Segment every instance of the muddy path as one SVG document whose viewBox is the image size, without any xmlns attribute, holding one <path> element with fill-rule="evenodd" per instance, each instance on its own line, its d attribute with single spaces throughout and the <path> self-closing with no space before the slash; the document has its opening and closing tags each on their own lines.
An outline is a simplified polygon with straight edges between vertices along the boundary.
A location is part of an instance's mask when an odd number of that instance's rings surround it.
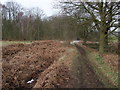
<svg viewBox="0 0 120 90">
<path fill-rule="evenodd" d="M 80 83 L 79 85 L 81 85 L 78 87 L 83 88 L 104 88 L 105 87 L 101 80 L 99 78 L 96 74 L 91 64 L 90 63 L 88 58 L 87 58 L 85 50 L 79 45 L 75 45 L 78 50 L 80 54 L 80 58 L 79 61 L 80 59 L 79 64 L 80 62 L 79 70 L 80 72 L 79 77 L 80 81 L 79 79 Z"/>
</svg>

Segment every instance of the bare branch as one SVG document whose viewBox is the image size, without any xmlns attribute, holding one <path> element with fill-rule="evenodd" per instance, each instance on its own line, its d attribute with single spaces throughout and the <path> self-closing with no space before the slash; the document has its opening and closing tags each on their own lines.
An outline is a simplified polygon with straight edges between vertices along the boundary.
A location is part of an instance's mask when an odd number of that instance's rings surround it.
<svg viewBox="0 0 120 90">
<path fill-rule="evenodd" d="M 100 9 L 90 4 L 90 2 L 86 2 L 86 4 L 89 4 L 87 5 L 96 10 L 98 10 Z"/>
<path fill-rule="evenodd" d="M 105 37 L 111 34 L 115 31 L 116 31 L 116 28 L 117 30 L 120 26 L 115 27 L 111 32 L 110 32 L 106 35 L 105 36 Z"/>
</svg>

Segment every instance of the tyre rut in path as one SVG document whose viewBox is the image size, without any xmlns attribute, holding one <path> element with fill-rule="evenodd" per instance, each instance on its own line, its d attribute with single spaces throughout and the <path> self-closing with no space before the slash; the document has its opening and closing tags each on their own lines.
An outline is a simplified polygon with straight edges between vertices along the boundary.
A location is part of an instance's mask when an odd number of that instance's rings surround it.
<svg viewBox="0 0 120 90">
<path fill-rule="evenodd" d="M 80 84 L 79 83 L 80 86 L 78 87 L 83 88 L 104 88 L 104 85 L 96 74 L 94 70 L 93 69 L 93 68 L 88 59 L 86 55 L 86 53 L 84 49 L 80 46 L 79 45 L 75 45 L 78 50 L 80 54 L 80 63 L 79 72 L 80 70 L 79 74 Z"/>
</svg>

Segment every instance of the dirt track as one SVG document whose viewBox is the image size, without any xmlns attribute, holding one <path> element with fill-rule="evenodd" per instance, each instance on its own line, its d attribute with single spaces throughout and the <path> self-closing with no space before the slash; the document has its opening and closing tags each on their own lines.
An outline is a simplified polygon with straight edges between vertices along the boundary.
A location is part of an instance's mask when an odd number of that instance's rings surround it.
<svg viewBox="0 0 120 90">
<path fill-rule="evenodd" d="M 80 88 L 94 88 L 92 87 L 97 88 L 104 88 L 104 84 L 99 80 L 99 77 L 98 77 L 93 69 L 93 68 L 89 62 L 88 58 L 87 58 L 85 50 L 80 46 L 78 45 L 76 45 L 76 47 L 80 53 L 80 57 L 82 57 L 78 60 L 80 60 L 80 68 L 79 66 L 80 75 L 79 73 L 80 79 Z"/>
<path fill-rule="evenodd" d="M 88 63 L 88 58 L 87 60 L 86 54 L 83 48 L 77 46 L 78 50 L 80 53 L 77 53 L 77 51 L 77 49 L 75 52 L 73 48 L 72 54 L 65 51 L 68 50 L 72 47 L 70 47 L 65 45 L 57 41 L 42 41 L 44 42 L 39 42 L 28 45 L 18 44 L 20 45 L 12 45 L 5 48 L 3 48 L 3 88 L 100 88 L 104 87 L 103 83 L 101 82 L 93 70 L 92 66 Z M 65 55 L 66 52 L 68 57 L 67 57 L 60 61 L 59 59 L 60 57 Z M 29 80 L 34 79 L 34 82 L 30 84 L 27 84 L 27 81 L 31 81 Z M 72 56 L 77 56 L 75 55 L 78 54 L 79 58 L 75 59 L 73 58 L 76 58 Z"/>
</svg>

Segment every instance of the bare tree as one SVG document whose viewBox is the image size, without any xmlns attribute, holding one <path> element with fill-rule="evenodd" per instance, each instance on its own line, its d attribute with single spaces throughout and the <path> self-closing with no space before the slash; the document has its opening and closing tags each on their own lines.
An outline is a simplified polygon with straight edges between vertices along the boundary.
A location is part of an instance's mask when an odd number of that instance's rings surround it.
<svg viewBox="0 0 120 90">
<path fill-rule="evenodd" d="M 21 5 L 16 2 L 6 2 L 6 7 L 8 11 L 9 20 L 15 20 L 18 15 L 19 12 L 22 12 L 23 8 L 20 6 Z"/>
<path fill-rule="evenodd" d="M 104 1 L 100 2 L 81 2 L 81 0 L 66 0 L 63 2 L 61 2 L 63 5 L 64 10 L 73 15 L 75 15 L 81 19 L 81 20 L 84 19 L 88 20 L 89 18 L 87 17 L 91 17 L 93 19 L 91 19 L 94 23 L 94 24 L 99 32 L 100 33 L 99 48 L 99 52 L 102 54 L 104 51 L 105 44 L 105 40 L 106 40 L 108 35 L 109 35 L 115 31 L 117 30 L 117 29 L 120 25 L 118 24 L 118 20 L 117 15 L 119 15 L 120 11 L 119 12 L 120 2 L 102 2 Z M 84 8 L 83 12 L 85 13 L 82 14 L 80 13 L 82 8 Z M 69 8 L 64 7 L 66 6 Z"/>
</svg>

